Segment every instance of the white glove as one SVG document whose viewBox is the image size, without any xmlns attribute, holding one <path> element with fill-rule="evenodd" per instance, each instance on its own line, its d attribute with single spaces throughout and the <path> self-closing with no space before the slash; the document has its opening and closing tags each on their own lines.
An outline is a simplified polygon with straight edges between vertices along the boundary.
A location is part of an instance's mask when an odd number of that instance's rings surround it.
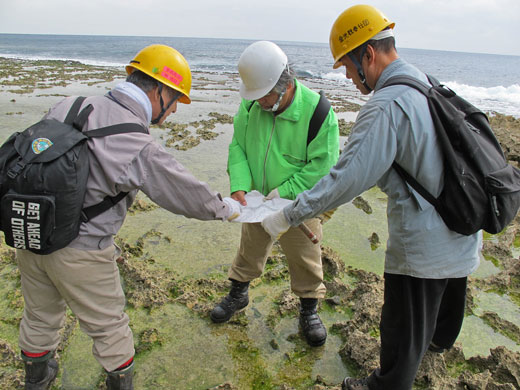
<svg viewBox="0 0 520 390">
<path fill-rule="evenodd" d="M 268 215 L 261 223 L 262 226 L 267 233 L 271 236 L 273 240 L 277 239 L 290 228 L 290 226 L 283 212 L 283 209 L 282 209 L 274 213 Z"/>
<path fill-rule="evenodd" d="M 224 199 L 223 197 L 223 202 L 228 206 L 228 210 L 229 212 L 227 217 L 227 221 L 231 221 L 235 219 L 240 216 L 241 211 L 239 202 L 229 197 L 225 197 Z"/>
<path fill-rule="evenodd" d="M 267 195 L 263 198 L 264 201 L 271 200 L 276 198 L 280 198 L 279 192 L 277 188 L 275 188 Z"/>
</svg>

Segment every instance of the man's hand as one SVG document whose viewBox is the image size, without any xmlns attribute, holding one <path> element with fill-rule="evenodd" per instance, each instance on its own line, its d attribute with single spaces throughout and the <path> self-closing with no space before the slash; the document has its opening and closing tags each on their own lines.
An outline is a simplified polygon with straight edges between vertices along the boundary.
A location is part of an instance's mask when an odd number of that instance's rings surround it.
<svg viewBox="0 0 520 390">
<path fill-rule="evenodd" d="M 223 201 L 228 207 L 228 212 L 227 221 L 231 221 L 239 217 L 240 215 L 240 206 L 238 202 L 231 198 L 227 197 L 225 197 L 224 199 L 223 197 Z"/>
<path fill-rule="evenodd" d="M 284 214 L 283 209 L 278 211 L 267 216 L 261 223 L 262 226 L 267 233 L 271 236 L 273 240 L 277 239 L 290 228 L 290 226 Z"/>
<path fill-rule="evenodd" d="M 269 194 L 265 196 L 263 200 L 265 201 L 270 200 L 277 198 L 280 198 L 279 192 L 277 188 L 274 188 Z"/>
<path fill-rule="evenodd" d="M 235 200 L 241 204 L 242 206 L 246 206 L 247 205 L 247 201 L 245 200 L 245 196 L 246 192 L 244 191 L 236 191 L 231 194 L 231 198 Z"/>
</svg>

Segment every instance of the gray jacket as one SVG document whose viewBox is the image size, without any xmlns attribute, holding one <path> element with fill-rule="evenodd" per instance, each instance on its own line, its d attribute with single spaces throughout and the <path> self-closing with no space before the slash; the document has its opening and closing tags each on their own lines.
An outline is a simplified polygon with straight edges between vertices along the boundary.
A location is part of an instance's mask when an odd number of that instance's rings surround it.
<svg viewBox="0 0 520 390">
<path fill-rule="evenodd" d="M 128 209 L 134 200 L 138 190 L 142 190 L 148 197 L 160 206 L 174 213 L 202 220 L 226 219 L 229 209 L 219 194 L 211 190 L 207 184 L 199 181 L 168 153 L 150 134 L 138 133 L 126 133 L 105 137 L 88 139 L 90 154 L 90 169 L 84 205 L 86 207 L 99 203 L 106 195 L 115 196 L 121 191 L 130 193 L 115 206 L 86 223 L 81 223 L 79 235 L 69 246 L 79 249 L 88 250 L 104 249 L 113 243 L 113 238 L 123 224 Z M 114 91 L 104 96 L 88 97 L 81 107 L 92 104 L 94 109 L 84 127 L 84 131 L 120 123 L 132 122 L 141 124 L 148 128 L 145 110 L 140 103 L 124 93 Z M 76 97 L 71 97 L 63 100 L 50 110 L 47 117 L 63 120 Z"/>
<path fill-rule="evenodd" d="M 404 86 L 381 87 L 389 77 L 400 74 L 407 74 L 427 82 L 426 75 L 400 58 L 384 69 L 375 87 L 375 93 L 360 111 L 348 142 L 335 167 L 311 189 L 300 194 L 293 204 L 286 207 L 284 212 L 291 225 L 295 226 L 307 219 L 348 202 L 366 190 L 377 184 L 388 196 L 387 213 L 389 238 L 387 244 L 384 272 L 424 278 L 450 278 L 467 276 L 477 268 L 479 263 L 478 251 L 482 233 L 464 236 L 449 230 L 433 207 L 400 178 L 391 166 L 394 160 L 415 177 L 436 197 L 443 187 L 443 168 L 440 150 L 425 96 L 414 89 Z"/>
</svg>

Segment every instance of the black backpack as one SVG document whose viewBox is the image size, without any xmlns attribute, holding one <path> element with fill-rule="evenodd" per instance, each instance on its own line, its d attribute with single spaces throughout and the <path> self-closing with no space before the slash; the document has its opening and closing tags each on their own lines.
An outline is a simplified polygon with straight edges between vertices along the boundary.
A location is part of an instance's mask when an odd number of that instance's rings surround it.
<svg viewBox="0 0 520 390">
<path fill-rule="evenodd" d="M 68 245 L 78 234 L 81 221 L 85 222 L 107 210 L 126 196 L 128 192 L 123 192 L 113 197 L 108 196 L 99 204 L 83 209 L 83 205 L 89 171 L 89 150 L 86 142 L 88 138 L 131 132 L 149 133 L 146 128 L 136 123 L 120 124 L 82 132 L 82 128 L 93 109 L 92 105 L 88 105 L 78 114 L 85 97 L 76 98 L 63 123 L 54 119 L 43 119 L 22 132 L 15 132 L 0 148 L 0 228 L 4 233 L 6 243 L 15 248 L 26 249 L 37 254 L 49 254 Z"/>
<path fill-rule="evenodd" d="M 492 130 L 485 114 L 432 77 L 428 76 L 430 86 L 411 76 L 392 76 L 382 87 L 401 84 L 414 88 L 424 94 L 427 98 L 430 111 L 443 154 L 444 170 L 444 188 L 437 199 L 432 195 L 394 160 L 393 166 L 405 181 L 409 183 L 419 194 L 432 204 L 450 229 L 464 235 L 470 235 L 482 229 L 492 234 L 499 233 L 516 217 L 520 204 L 520 170 L 507 163 L 503 152 Z"/>
</svg>

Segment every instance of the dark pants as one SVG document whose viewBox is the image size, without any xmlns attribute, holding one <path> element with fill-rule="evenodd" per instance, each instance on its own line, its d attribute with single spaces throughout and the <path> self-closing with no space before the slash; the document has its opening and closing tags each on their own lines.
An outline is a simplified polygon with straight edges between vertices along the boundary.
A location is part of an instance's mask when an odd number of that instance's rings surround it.
<svg viewBox="0 0 520 390">
<path fill-rule="evenodd" d="M 453 345 L 460 331 L 464 316 L 467 278 L 441 279 L 425 279 L 385 273 L 384 303 L 381 316 L 380 331 L 381 340 L 380 367 L 369 378 L 369 389 L 374 390 L 410 390 L 414 381 L 416 373 L 423 356 L 431 342 L 440 347 L 448 348 Z"/>
</svg>

